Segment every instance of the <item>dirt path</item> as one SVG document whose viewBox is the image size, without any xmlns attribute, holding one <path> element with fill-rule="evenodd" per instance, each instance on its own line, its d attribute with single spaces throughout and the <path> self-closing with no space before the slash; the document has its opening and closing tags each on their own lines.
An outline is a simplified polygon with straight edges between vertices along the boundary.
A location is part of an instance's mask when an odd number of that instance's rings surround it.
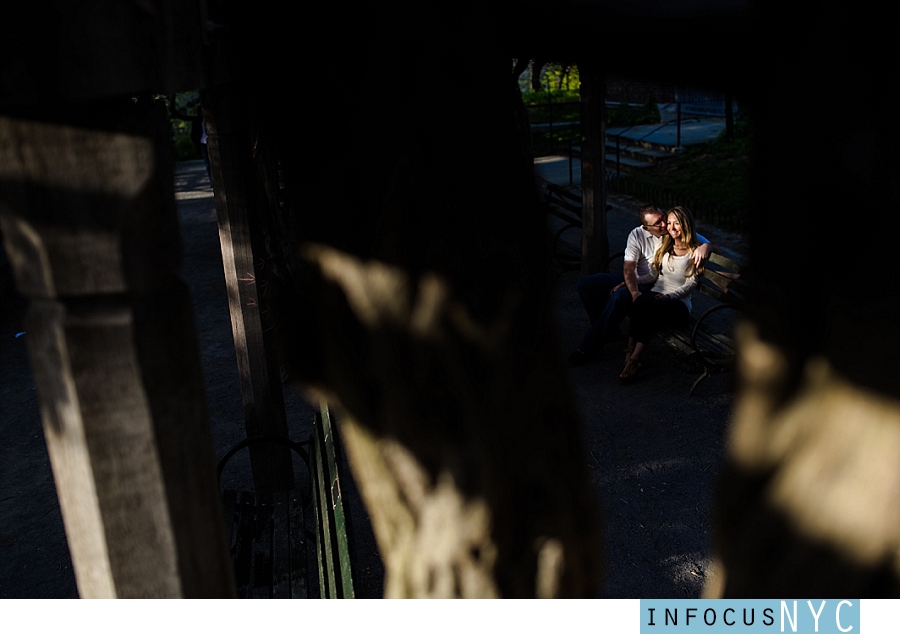
<svg viewBox="0 0 900 634">
<path fill-rule="evenodd" d="M 686 397 L 697 371 L 674 357 L 662 344 L 655 342 L 648 347 L 647 372 L 635 385 L 621 386 L 616 379 L 623 356 L 612 343 L 599 362 L 567 371 L 583 414 L 589 463 L 608 521 L 607 548 L 609 566 L 604 597 L 697 597 L 709 565 L 710 509 L 715 478 L 724 450 L 724 434 L 732 403 L 729 376 L 716 376 L 703 383 L 692 398 Z M 21 302 L 4 295 L 0 309 L 0 598 L 76 598 L 77 592 L 39 418 L 37 401 L 28 364 Z M 217 455 L 244 437 L 242 406 L 232 341 L 212 194 L 200 161 L 180 164 L 175 178 L 185 247 L 183 275 L 192 292 L 198 340 Z M 382 569 L 364 510 L 350 481 L 344 489 L 354 518 L 358 597 L 380 597 Z M 560 276 L 556 286 L 556 311 L 560 356 L 575 348 L 588 322 L 573 289 L 577 273 Z M 608 214 L 613 251 L 623 247 L 626 233 L 635 225 L 636 200 L 614 199 L 615 210 Z M 288 387 L 286 397 L 291 436 L 298 438 L 309 431 L 313 410 L 298 393 Z M 238 456 L 223 476 L 223 485 L 241 487 L 248 482 L 249 466 Z M 713 242 L 741 244 L 740 239 L 700 227 Z"/>
</svg>

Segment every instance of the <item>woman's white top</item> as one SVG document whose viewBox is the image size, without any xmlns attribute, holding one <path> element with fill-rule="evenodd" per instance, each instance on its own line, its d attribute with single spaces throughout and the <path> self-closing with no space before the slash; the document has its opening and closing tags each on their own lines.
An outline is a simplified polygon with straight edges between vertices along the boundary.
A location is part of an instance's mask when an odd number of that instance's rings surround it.
<svg viewBox="0 0 900 634">
<path fill-rule="evenodd" d="M 698 282 L 698 276 L 694 274 L 688 277 L 687 272 L 691 270 L 691 263 L 692 256 L 690 252 L 683 256 L 675 256 L 669 253 L 665 254 L 661 263 L 661 271 L 657 271 L 655 266 L 651 268 L 656 277 L 656 282 L 651 290 L 675 299 L 679 299 L 684 302 L 690 312 L 692 307 L 691 302 L 691 294 Z"/>
</svg>

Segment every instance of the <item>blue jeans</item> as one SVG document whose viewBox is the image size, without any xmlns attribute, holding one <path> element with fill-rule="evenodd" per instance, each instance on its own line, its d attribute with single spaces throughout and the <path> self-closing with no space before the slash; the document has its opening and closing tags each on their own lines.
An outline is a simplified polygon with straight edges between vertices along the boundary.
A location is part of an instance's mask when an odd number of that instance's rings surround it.
<svg viewBox="0 0 900 634">
<path fill-rule="evenodd" d="M 576 289 L 591 322 L 591 326 L 586 333 L 579 348 L 586 354 L 597 354 L 609 338 L 610 333 L 616 332 L 627 315 L 632 304 L 631 293 L 625 285 L 611 294 L 612 288 L 625 281 L 622 274 L 599 273 L 583 277 L 576 284 Z M 653 284 L 639 285 L 640 292 L 647 292 Z"/>
</svg>

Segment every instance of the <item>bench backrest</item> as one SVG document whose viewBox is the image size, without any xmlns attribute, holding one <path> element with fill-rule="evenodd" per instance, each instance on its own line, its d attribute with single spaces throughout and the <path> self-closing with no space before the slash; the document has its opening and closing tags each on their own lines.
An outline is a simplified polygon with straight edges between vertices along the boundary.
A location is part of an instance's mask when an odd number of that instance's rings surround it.
<svg viewBox="0 0 900 634">
<path fill-rule="evenodd" d="M 746 263 L 729 258 L 714 252 L 710 257 L 704 272 L 700 279 L 698 289 L 705 294 L 723 303 L 745 304 L 748 284 L 746 277 L 748 267 Z"/>
<path fill-rule="evenodd" d="M 573 191 L 550 182 L 541 180 L 542 197 L 547 208 L 547 212 L 563 220 L 569 224 L 580 227 L 581 225 L 582 204 L 580 191 Z"/>
</svg>

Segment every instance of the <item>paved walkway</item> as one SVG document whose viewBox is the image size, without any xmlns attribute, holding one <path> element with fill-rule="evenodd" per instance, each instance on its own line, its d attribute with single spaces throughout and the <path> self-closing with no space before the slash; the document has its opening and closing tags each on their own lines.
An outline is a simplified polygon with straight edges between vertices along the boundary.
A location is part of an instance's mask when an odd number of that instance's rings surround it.
<svg viewBox="0 0 900 634">
<path fill-rule="evenodd" d="M 612 138 L 619 137 L 623 141 L 651 143 L 654 145 L 672 148 L 680 147 L 687 147 L 715 140 L 725 128 L 724 122 L 706 119 L 690 119 L 681 121 L 680 125 L 675 121 L 656 124 L 640 125 L 627 127 L 607 128 L 607 137 Z"/>
</svg>

